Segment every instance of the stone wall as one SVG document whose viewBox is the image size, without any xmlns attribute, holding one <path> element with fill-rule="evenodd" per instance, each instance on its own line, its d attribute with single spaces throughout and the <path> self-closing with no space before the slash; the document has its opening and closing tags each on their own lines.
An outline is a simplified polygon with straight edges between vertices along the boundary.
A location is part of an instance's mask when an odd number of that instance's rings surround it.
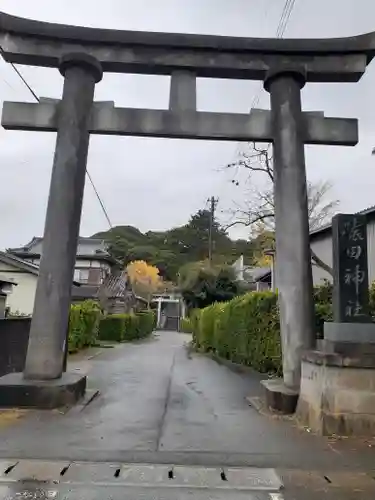
<svg viewBox="0 0 375 500">
<path fill-rule="evenodd" d="M 0 376 L 13 372 L 19 372 L 23 371 L 27 349 L 31 319 L 32 318 L 16 318 L 12 319 L 0 319 Z"/>
<path fill-rule="evenodd" d="M 323 435 L 375 435 L 375 368 L 370 360 L 364 360 L 349 358 L 338 355 L 319 353 L 315 351 L 316 357 L 313 352 L 306 356 L 302 363 L 301 390 L 297 410 L 297 418 L 302 425 L 307 426 L 313 431 Z"/>
</svg>

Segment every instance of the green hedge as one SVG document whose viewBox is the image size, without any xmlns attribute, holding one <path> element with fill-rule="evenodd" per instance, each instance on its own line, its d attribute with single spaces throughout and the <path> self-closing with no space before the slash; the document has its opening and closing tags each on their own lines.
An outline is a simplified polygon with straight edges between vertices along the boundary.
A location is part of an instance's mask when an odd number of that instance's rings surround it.
<svg viewBox="0 0 375 500">
<path fill-rule="evenodd" d="M 319 286 L 314 287 L 315 320 L 315 329 L 317 338 L 323 338 L 323 328 L 324 322 L 332 321 L 333 317 L 332 305 L 333 285 L 329 281 L 325 280 L 323 284 Z"/>
<path fill-rule="evenodd" d="M 199 349 L 206 352 L 213 352 L 219 356 L 235 362 L 251 366 L 261 372 L 273 372 L 280 375 L 282 371 L 279 316 L 277 302 L 277 294 L 269 292 L 252 292 L 225 303 L 217 303 L 203 309 L 193 311 L 190 317 L 194 345 Z M 323 338 L 323 322 L 332 321 L 332 284 L 327 281 L 320 286 L 314 288 L 315 320 L 315 329 L 317 338 Z M 375 319 L 375 282 L 370 289 L 370 313 Z"/>
<path fill-rule="evenodd" d="M 156 317 L 154 311 L 150 310 L 141 311 L 135 314 L 138 319 L 138 323 L 137 328 L 138 338 L 142 338 L 152 333 L 155 328 L 155 319 Z"/>
<path fill-rule="evenodd" d="M 226 303 L 216 303 L 200 311 L 193 332 L 193 340 L 197 347 L 206 352 L 213 352 L 222 357 L 244 365 L 248 365 L 261 372 L 268 372 L 281 373 L 281 359 L 280 332 L 277 302 L 277 295 L 270 292 L 252 292 L 234 299 Z"/>
<path fill-rule="evenodd" d="M 132 314 L 114 314 L 105 316 L 100 322 L 99 333 L 99 339 L 101 340 L 121 342 L 143 338 L 151 334 L 155 326 L 155 316 L 154 312 L 150 310 L 142 311 Z"/>
<path fill-rule="evenodd" d="M 184 318 L 181 318 L 180 323 L 180 331 L 184 333 L 192 333 L 193 330 L 192 329 L 193 327 L 191 319 L 188 317 Z"/>
<path fill-rule="evenodd" d="M 125 322 L 128 315 L 122 314 L 114 314 L 105 316 L 101 319 L 99 327 L 99 338 L 100 340 L 120 342 L 124 340 Z"/>
<path fill-rule="evenodd" d="M 68 348 L 70 353 L 76 352 L 85 347 L 95 344 L 98 336 L 98 332 L 101 315 L 100 309 L 96 302 L 90 300 L 71 305 L 69 322 Z"/>
</svg>

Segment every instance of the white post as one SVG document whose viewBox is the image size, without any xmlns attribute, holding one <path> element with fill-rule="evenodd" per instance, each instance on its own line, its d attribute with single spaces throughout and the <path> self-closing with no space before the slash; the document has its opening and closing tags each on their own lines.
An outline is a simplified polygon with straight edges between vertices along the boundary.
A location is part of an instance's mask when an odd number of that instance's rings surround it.
<svg viewBox="0 0 375 500">
<path fill-rule="evenodd" d="M 160 328 L 161 314 L 161 299 L 159 296 L 158 301 L 158 305 L 157 322 L 157 328 Z"/>
</svg>

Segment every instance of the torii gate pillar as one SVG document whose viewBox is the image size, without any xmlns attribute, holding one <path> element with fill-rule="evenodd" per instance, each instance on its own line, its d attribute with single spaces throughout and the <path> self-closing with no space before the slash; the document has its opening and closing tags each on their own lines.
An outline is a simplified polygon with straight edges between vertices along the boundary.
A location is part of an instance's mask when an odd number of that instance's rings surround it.
<svg viewBox="0 0 375 500">
<path fill-rule="evenodd" d="M 301 355 L 303 350 L 311 348 L 315 337 L 314 322 L 313 288 L 309 236 L 308 209 L 303 132 L 304 125 L 301 104 L 301 89 L 305 83 L 305 76 L 299 71 L 284 71 L 268 75 L 264 86 L 270 93 L 274 156 L 274 188 L 276 243 L 276 281 L 279 293 L 280 322 L 282 334 L 283 370 L 283 380 L 293 400 L 298 395 L 301 372 Z"/>
<path fill-rule="evenodd" d="M 64 349 L 68 325 L 71 294 L 80 224 L 86 173 L 86 167 L 89 143 L 89 121 L 93 103 L 95 84 L 102 79 L 102 71 L 100 63 L 94 58 L 86 54 L 74 54 L 64 56 L 61 60 L 59 69 L 64 78 L 63 95 L 59 111 L 57 136 L 45 225 L 43 244 L 43 254 L 41 259 L 27 354 L 24 372 L 24 379 L 52 380 L 62 377 Z M 55 287 L 53 281 L 58 282 L 59 286 Z"/>
</svg>

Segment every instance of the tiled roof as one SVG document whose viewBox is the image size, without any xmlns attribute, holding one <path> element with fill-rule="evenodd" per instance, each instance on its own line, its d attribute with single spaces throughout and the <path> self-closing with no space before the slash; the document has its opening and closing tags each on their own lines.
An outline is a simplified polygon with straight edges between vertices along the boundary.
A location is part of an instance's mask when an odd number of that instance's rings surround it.
<svg viewBox="0 0 375 500">
<path fill-rule="evenodd" d="M 21 247 L 17 247 L 9 249 L 9 251 L 14 252 L 21 252 L 31 248 L 33 246 L 42 241 L 43 241 L 43 237 L 33 237 L 31 241 Z M 85 237 L 80 236 L 78 239 L 78 243 L 80 244 L 85 243 L 102 243 L 105 241 L 101 238 L 97 238 Z"/>
<path fill-rule="evenodd" d="M 322 233 L 331 229 L 332 223 L 329 223 L 322 226 L 317 229 L 310 231 L 310 236 L 313 236 Z M 374 205 L 365 209 L 355 213 L 355 214 L 360 215 L 371 215 L 375 216 L 375 205 Z"/>
<path fill-rule="evenodd" d="M 14 265 L 14 266 L 19 268 L 30 272 L 31 274 L 38 275 L 39 271 L 39 266 L 38 266 L 7 252 L 1 252 L 0 250 L 0 262 L 3 262 L 10 265 Z"/>
<path fill-rule="evenodd" d="M 26 271 L 37 276 L 39 275 L 39 265 L 33 264 L 26 260 L 20 258 L 10 253 L 0 251 L 0 261 Z M 78 289 L 81 285 L 79 282 L 73 281 L 73 283 Z"/>
</svg>

